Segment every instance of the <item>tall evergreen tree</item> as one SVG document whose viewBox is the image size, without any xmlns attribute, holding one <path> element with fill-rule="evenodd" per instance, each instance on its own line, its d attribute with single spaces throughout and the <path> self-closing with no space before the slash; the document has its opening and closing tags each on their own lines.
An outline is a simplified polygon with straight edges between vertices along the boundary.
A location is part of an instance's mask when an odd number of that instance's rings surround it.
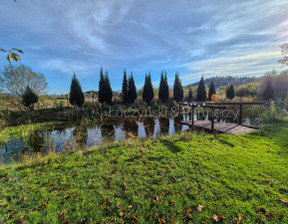
<svg viewBox="0 0 288 224">
<path fill-rule="evenodd" d="M 100 69 L 99 92 L 98 95 L 98 99 L 100 103 L 104 103 L 105 102 L 110 104 L 111 102 L 112 104 L 112 99 L 113 95 L 112 90 L 109 79 L 108 72 L 106 71 L 104 76 L 102 66 Z"/>
<path fill-rule="evenodd" d="M 163 72 L 162 70 L 161 75 L 159 86 L 158 96 L 159 100 L 161 100 L 163 103 L 163 92 L 164 78 Z"/>
<path fill-rule="evenodd" d="M 83 94 L 82 89 L 79 81 L 76 77 L 76 75 L 74 72 L 72 79 L 70 89 L 69 101 L 71 105 L 77 106 L 80 107 L 84 104 L 85 100 L 84 93 Z"/>
<path fill-rule="evenodd" d="M 22 104 L 26 107 L 30 109 L 30 111 L 34 110 L 33 104 L 38 102 L 38 97 L 36 93 L 34 93 L 32 89 L 28 86 L 27 86 L 25 90 L 23 95 L 22 96 Z"/>
<path fill-rule="evenodd" d="M 110 84 L 109 75 L 108 77 L 108 73 L 106 70 L 104 79 L 105 81 L 105 102 L 109 103 L 110 105 L 112 102 L 113 94 L 112 89 Z"/>
<path fill-rule="evenodd" d="M 122 88 L 122 101 L 123 103 L 127 103 L 128 101 L 127 96 L 128 98 L 128 83 L 127 79 L 126 70 L 124 69 L 123 77 Z"/>
<path fill-rule="evenodd" d="M 183 97 L 183 89 L 180 78 L 179 79 L 179 75 L 177 72 L 175 75 L 173 90 L 173 99 L 177 102 L 178 102 L 182 101 Z"/>
<path fill-rule="evenodd" d="M 134 101 L 135 101 L 137 97 L 137 93 L 134 80 L 133 75 L 133 74 L 132 72 L 128 80 L 128 85 L 127 100 L 128 103 L 134 103 Z"/>
<path fill-rule="evenodd" d="M 161 78 L 159 86 L 159 100 L 160 100 L 165 103 L 169 98 L 169 88 L 167 79 L 167 75 L 166 71 L 162 71 L 161 74 Z"/>
<path fill-rule="evenodd" d="M 187 98 L 187 101 L 190 102 L 193 100 L 193 96 L 192 91 L 190 88 L 189 91 Z"/>
<path fill-rule="evenodd" d="M 214 83 L 214 81 L 212 81 L 209 88 L 208 99 L 211 101 L 212 100 L 211 97 L 213 94 L 216 94 Z"/>
<path fill-rule="evenodd" d="M 232 100 L 235 96 L 235 92 L 233 83 L 229 84 L 226 88 L 226 98 Z"/>
<path fill-rule="evenodd" d="M 150 72 L 148 76 L 146 73 L 145 78 L 145 84 L 144 84 L 142 97 L 145 102 L 149 103 L 153 100 L 154 96 L 154 92 L 151 79 L 151 74 Z"/>
<path fill-rule="evenodd" d="M 201 77 L 201 79 L 198 86 L 197 91 L 197 101 L 205 101 L 207 96 L 205 85 L 204 81 L 204 77 Z"/>
<path fill-rule="evenodd" d="M 98 97 L 98 101 L 101 103 L 105 102 L 105 81 L 104 76 L 103 69 L 101 66 L 100 70 L 100 74 L 99 87 Z"/>
<path fill-rule="evenodd" d="M 263 93 L 263 97 L 266 101 L 267 100 L 273 99 L 274 95 L 274 92 L 272 86 L 270 78 L 267 83 L 266 87 Z"/>
</svg>

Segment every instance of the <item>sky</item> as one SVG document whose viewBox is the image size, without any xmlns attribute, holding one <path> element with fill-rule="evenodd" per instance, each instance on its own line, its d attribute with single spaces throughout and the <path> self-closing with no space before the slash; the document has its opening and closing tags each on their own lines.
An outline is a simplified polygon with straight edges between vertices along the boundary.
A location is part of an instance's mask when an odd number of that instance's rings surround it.
<svg viewBox="0 0 288 224">
<path fill-rule="evenodd" d="M 273 69 L 283 69 L 276 63 L 281 57 L 280 45 L 288 40 L 288 1 L 284 0 L 237 0 L 152 0 L 45 0 L 0 0 L 0 48 L 7 50 L 14 48 L 18 48 L 24 51 L 21 62 L 30 67 L 36 72 L 44 73 L 49 86 L 49 93 L 53 94 L 68 93 L 74 72 L 81 83 L 83 91 L 98 90 L 99 70 L 101 66 L 108 72 L 113 90 L 121 90 L 123 71 L 124 67 L 128 74 L 133 73 L 137 89 L 143 86 L 146 73 L 151 72 L 153 85 L 158 88 L 161 70 L 167 70 L 169 86 L 173 86 L 174 76 L 178 71 L 183 85 L 199 81 L 201 77 L 208 78 L 218 75 L 245 76 L 262 75 Z M 0 67 L 9 64 L 4 53 L 0 53 Z"/>
</svg>

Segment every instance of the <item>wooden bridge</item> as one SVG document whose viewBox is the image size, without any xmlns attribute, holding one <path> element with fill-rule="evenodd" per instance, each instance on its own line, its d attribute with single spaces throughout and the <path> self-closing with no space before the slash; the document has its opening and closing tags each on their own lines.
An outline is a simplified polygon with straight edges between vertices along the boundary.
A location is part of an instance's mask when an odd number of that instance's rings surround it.
<svg viewBox="0 0 288 224">
<path fill-rule="evenodd" d="M 239 134 L 243 134 L 252 132 L 256 130 L 258 128 L 245 125 L 242 125 L 243 113 L 243 105 L 263 105 L 263 103 L 257 102 L 224 102 L 222 103 L 183 103 L 179 104 L 179 117 L 181 114 L 181 109 L 183 105 L 186 108 L 190 107 L 192 110 L 191 112 L 192 116 L 192 120 L 186 121 L 182 121 L 181 124 L 187 125 L 194 129 L 194 127 L 202 128 L 211 132 L 216 131 L 221 133 L 234 134 L 234 135 Z M 214 117 L 214 110 L 219 109 L 221 110 L 226 109 L 225 105 L 235 105 L 239 106 L 240 111 L 238 120 L 238 124 L 234 123 L 215 122 Z M 205 109 L 207 108 L 211 110 L 213 118 L 211 121 L 202 120 L 198 120 L 194 121 L 194 116 L 195 108 L 198 108 L 201 107 Z"/>
</svg>

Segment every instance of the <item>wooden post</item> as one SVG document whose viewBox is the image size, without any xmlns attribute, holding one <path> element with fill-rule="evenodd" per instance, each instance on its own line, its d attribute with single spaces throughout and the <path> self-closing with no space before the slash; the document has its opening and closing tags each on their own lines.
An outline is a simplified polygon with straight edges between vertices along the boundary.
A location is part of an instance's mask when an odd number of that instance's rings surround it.
<svg viewBox="0 0 288 224">
<path fill-rule="evenodd" d="M 240 105 L 240 111 L 238 124 L 241 125 L 242 123 L 242 102 Z"/>
<path fill-rule="evenodd" d="M 192 130 L 194 130 L 194 106 L 192 104 Z"/>
<path fill-rule="evenodd" d="M 211 130 L 213 133 L 214 129 L 214 109 L 212 106 L 211 110 L 212 108 L 212 115 L 211 126 Z"/>
</svg>

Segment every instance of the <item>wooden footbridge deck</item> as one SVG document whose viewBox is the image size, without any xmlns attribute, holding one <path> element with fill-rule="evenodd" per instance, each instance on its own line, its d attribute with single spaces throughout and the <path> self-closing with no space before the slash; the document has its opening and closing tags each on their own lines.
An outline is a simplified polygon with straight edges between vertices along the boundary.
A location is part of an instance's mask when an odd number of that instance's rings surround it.
<svg viewBox="0 0 288 224">
<path fill-rule="evenodd" d="M 222 103 L 183 103 L 179 104 L 179 117 L 181 114 L 181 106 L 185 106 L 185 108 L 191 107 L 190 108 L 192 109 L 191 114 L 192 120 L 179 122 L 182 124 L 190 126 L 193 130 L 195 126 L 196 127 L 204 129 L 212 132 L 214 131 L 222 133 L 233 134 L 235 135 L 249 133 L 254 131 L 258 129 L 257 128 L 244 125 L 242 125 L 243 109 L 243 105 L 263 105 L 263 103 L 257 102 L 236 102 L 224 102 Z M 218 109 L 221 110 L 226 109 L 225 105 L 239 105 L 240 113 L 239 112 L 238 124 L 234 123 L 215 122 L 214 119 L 214 110 Z M 198 120 L 194 121 L 194 109 L 199 107 L 211 109 L 212 113 L 212 117 L 211 121 L 203 120 Z"/>
</svg>

